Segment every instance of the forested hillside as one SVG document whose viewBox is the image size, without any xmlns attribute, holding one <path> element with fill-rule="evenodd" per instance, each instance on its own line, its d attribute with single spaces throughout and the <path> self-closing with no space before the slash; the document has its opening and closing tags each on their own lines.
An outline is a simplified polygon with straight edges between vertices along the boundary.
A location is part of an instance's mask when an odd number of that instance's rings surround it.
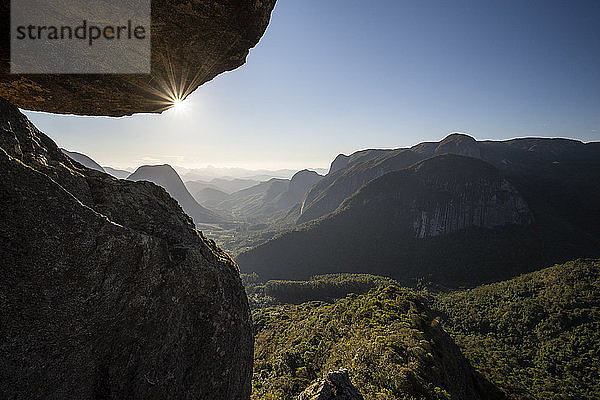
<svg viewBox="0 0 600 400">
<path fill-rule="evenodd" d="M 350 372 L 351 379 L 367 400 L 426 399 L 446 400 L 502 399 L 502 394 L 472 369 L 450 337 L 433 322 L 437 314 L 428 308 L 422 297 L 408 290 L 393 286 L 377 288 L 365 295 L 351 295 L 333 304 L 310 302 L 297 306 L 292 305 L 261 309 L 253 313 L 256 336 L 252 400 L 292 400 L 315 379 L 322 377 L 324 372 L 345 366 Z"/>
<path fill-rule="evenodd" d="M 518 277 L 514 279 L 465 291 L 439 296 L 435 306 L 444 312 L 443 328 L 450 332 L 467 357 L 480 372 L 516 399 L 600 399 L 600 281 L 600 260 L 577 260 Z"/>
</svg>

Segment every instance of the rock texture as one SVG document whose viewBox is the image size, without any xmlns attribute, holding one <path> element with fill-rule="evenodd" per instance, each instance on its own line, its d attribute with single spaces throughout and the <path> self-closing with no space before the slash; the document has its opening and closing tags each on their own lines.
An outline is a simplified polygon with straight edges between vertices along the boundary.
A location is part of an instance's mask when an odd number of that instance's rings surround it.
<svg viewBox="0 0 600 400">
<path fill-rule="evenodd" d="M 364 398 L 355 386 L 351 383 L 347 369 L 341 369 L 337 371 L 331 371 L 321 380 L 314 383 L 298 396 L 298 400 L 363 400 Z"/>
<path fill-rule="evenodd" d="M 380 187 L 370 189 L 385 192 L 399 202 L 408 195 L 410 203 L 407 210 L 411 217 L 415 236 L 419 239 L 457 232 L 472 227 L 493 228 L 511 225 L 528 225 L 534 221 L 534 217 L 526 201 L 510 182 L 491 165 L 478 160 L 447 154 L 418 164 L 413 169 L 423 184 L 431 188 L 421 193 L 414 189 L 408 192 L 401 189 L 396 191 L 392 189 L 398 182 L 406 179 L 403 172 L 393 172 L 374 181 L 371 185 Z M 444 165 L 452 166 L 451 170 L 440 173 Z M 431 195 L 433 191 L 438 191 L 438 195 Z M 382 196 L 377 196 L 378 201 Z M 406 187 L 400 184 L 400 188 Z"/>
<path fill-rule="evenodd" d="M 253 341 L 247 300 L 235 265 L 214 243 L 195 230 L 192 221 L 163 189 L 151 183 L 117 180 L 103 173 L 84 168 L 64 155 L 52 140 L 40 132 L 12 104 L 0 99 L 0 300 L 0 382 L 2 397 L 16 399 L 200 398 L 223 399 L 247 399 L 250 392 Z"/>
<path fill-rule="evenodd" d="M 148 181 L 156 184 L 164 188 L 181 206 L 186 213 L 191 216 L 195 223 L 203 223 L 222 222 L 223 218 L 219 216 L 214 212 L 200 205 L 189 192 L 177 172 L 168 164 L 162 165 L 147 165 L 139 167 L 136 171 L 127 177 L 128 180 L 135 181 Z"/>
<path fill-rule="evenodd" d="M 163 98 L 171 91 L 187 94 L 224 71 L 230 71 L 244 64 L 250 48 L 256 45 L 267 27 L 275 0 L 201 0 L 190 2 L 170 0 L 152 0 L 152 48 L 151 75 L 11 75 L 9 65 L 10 56 L 9 29 L 10 25 L 9 0 L 1 0 L 0 5 L 0 96 L 25 109 L 58 113 L 68 113 L 84 115 L 97 115 L 120 116 L 143 112 L 161 112 L 171 105 Z M 60 1 L 56 1 L 56 8 L 61 8 Z"/>
</svg>

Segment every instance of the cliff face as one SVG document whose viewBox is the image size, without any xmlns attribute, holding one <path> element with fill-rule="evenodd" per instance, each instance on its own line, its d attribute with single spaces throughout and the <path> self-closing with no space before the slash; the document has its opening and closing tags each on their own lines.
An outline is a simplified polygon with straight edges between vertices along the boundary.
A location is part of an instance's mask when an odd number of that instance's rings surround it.
<svg viewBox="0 0 600 400">
<path fill-rule="evenodd" d="M 291 178 L 288 191 L 290 192 L 290 196 L 294 198 L 295 202 L 301 202 L 307 191 L 315 184 L 320 181 L 324 177 L 313 171 L 303 170 L 298 172 Z"/>
<path fill-rule="evenodd" d="M 533 222 L 533 216 L 526 202 L 507 180 L 503 179 L 479 183 L 479 188 L 462 188 L 451 197 L 432 204 L 426 204 L 410 209 L 413 216 L 413 226 L 416 237 L 423 238 L 456 232 L 471 226 L 493 228 L 513 224 L 518 225 L 527 224 Z M 452 188 L 452 192 L 459 188 Z"/>
<path fill-rule="evenodd" d="M 52 140 L 40 132 L 12 104 L 0 99 L 0 245 L 0 387 L 7 398 L 190 398 L 247 399 L 249 395 L 253 344 L 247 300 L 236 267 L 226 254 L 195 230 L 191 220 L 162 188 L 147 182 L 128 182 L 81 166 L 64 155 Z"/>
<path fill-rule="evenodd" d="M 416 238 L 422 239 L 457 232 L 471 227 L 494 228 L 509 225 L 526 225 L 533 222 L 533 215 L 524 199 L 509 181 L 494 167 L 482 161 L 471 158 L 447 154 L 421 162 L 406 170 L 392 172 L 372 181 L 341 206 L 348 209 L 360 207 L 388 210 L 390 218 L 400 221 L 408 221 L 412 226 Z"/>
<path fill-rule="evenodd" d="M 331 171 L 316 185 L 309 190 L 302 205 L 301 214 L 297 222 L 302 223 L 316 219 L 334 211 L 342 202 L 371 180 L 379 177 L 388 172 L 401 170 L 425 159 L 447 154 L 463 156 L 482 160 L 494 166 L 504 173 L 510 176 L 517 189 L 524 194 L 530 203 L 533 198 L 540 196 L 540 209 L 547 209 L 547 200 L 564 196 L 574 196 L 578 197 L 567 202 L 586 202 L 585 197 L 577 194 L 590 189 L 589 177 L 594 176 L 600 157 L 600 143 L 583 143 L 575 140 L 534 138 L 516 139 L 501 142 L 489 141 L 477 141 L 468 135 L 460 134 L 452 134 L 438 142 L 423 142 L 408 149 L 382 150 L 367 150 L 359 151 L 349 156 L 340 155 L 333 161 Z M 558 209 L 565 209 L 560 204 L 566 202 L 562 199 L 558 204 Z M 597 207 L 590 213 L 598 216 Z M 584 220 L 578 223 L 590 224 Z"/>
</svg>

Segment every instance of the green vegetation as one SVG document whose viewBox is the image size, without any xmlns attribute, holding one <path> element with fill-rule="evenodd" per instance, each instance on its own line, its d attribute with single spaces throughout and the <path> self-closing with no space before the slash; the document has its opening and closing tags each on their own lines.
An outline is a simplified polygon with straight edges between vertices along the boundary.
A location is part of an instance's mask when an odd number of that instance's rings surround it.
<svg viewBox="0 0 600 400">
<path fill-rule="evenodd" d="M 346 297 L 349 293 L 362 294 L 376 287 L 380 286 L 397 285 L 394 280 L 384 277 L 366 274 L 333 274 L 312 276 L 308 281 L 295 281 L 273 280 L 261 283 L 257 274 L 242 274 L 242 279 L 252 308 L 255 308 L 280 304 L 298 304 L 310 301 L 322 301 L 329 302 Z"/>
<path fill-rule="evenodd" d="M 256 275 L 244 275 L 244 283 L 253 303 L 256 337 L 253 399 L 291 399 L 326 371 L 340 367 L 349 368 L 352 380 L 368 399 L 459 399 L 476 397 L 461 394 L 450 382 L 470 367 L 463 359 L 463 353 L 479 373 L 514 399 L 600 399 L 600 260 L 578 260 L 524 275 L 511 280 L 466 290 L 434 295 L 426 293 L 422 296 L 400 287 L 391 279 L 365 274 L 340 274 L 316 276 L 307 281 L 271 281 L 262 284 Z M 488 399 L 498 395 L 490 385 L 470 371 L 473 382 L 459 383 Z M 343 298 L 334 303 L 312 301 L 297 305 L 264 307 L 286 302 L 295 303 L 312 300 L 332 301 L 337 298 Z M 432 328 L 431 323 L 439 315 L 443 323 Z M 463 349 L 461 353 L 444 331 Z"/>
<path fill-rule="evenodd" d="M 206 236 L 211 238 L 225 251 L 234 258 L 241 253 L 259 245 L 271 239 L 276 236 L 291 230 L 292 224 L 285 221 L 278 221 L 274 222 L 270 221 L 269 223 L 263 223 L 253 224 L 242 222 L 237 222 L 218 224 L 197 224 L 197 229 L 201 230 Z"/>
<path fill-rule="evenodd" d="M 600 260 L 577 260 L 529 274 L 507 281 L 437 297 L 437 307 L 446 313 L 445 329 L 449 330 L 472 364 L 489 379 L 516 399 L 600 399 L 600 271 Z"/>
<path fill-rule="evenodd" d="M 316 302 L 259 309 L 253 313 L 256 333 L 252 399 L 293 399 L 316 378 L 320 378 L 328 370 L 344 367 L 349 369 L 352 380 L 367 400 L 416 399 L 486 399 L 501 398 L 494 388 L 481 379 L 471 368 L 449 336 L 437 327 L 431 327 L 431 322 L 436 315 L 424 305 L 423 298 L 411 291 L 394 286 L 375 288 L 367 294 L 349 296 L 332 304 Z M 339 277 L 326 277 L 335 283 Z"/>
</svg>

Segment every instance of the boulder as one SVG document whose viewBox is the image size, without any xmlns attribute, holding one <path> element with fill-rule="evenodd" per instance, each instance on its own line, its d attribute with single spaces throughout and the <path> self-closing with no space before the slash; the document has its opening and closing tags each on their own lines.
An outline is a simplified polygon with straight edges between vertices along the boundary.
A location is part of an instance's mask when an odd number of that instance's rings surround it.
<svg viewBox="0 0 600 400">
<path fill-rule="evenodd" d="M 223 399 L 249 399 L 253 346 L 249 308 L 237 268 L 227 255 L 195 229 L 192 221 L 164 189 L 152 183 L 118 180 L 104 173 L 86 168 L 67 157 L 52 140 L 36 129 L 16 107 L 0 98 L 0 289 L 0 384 L 3 398 L 19 399 L 198 398 Z"/>
<path fill-rule="evenodd" d="M 363 400 L 363 397 L 356 387 L 351 383 L 348 372 L 347 370 L 342 368 L 336 371 L 331 371 L 321 380 L 314 383 L 299 395 L 298 400 Z"/>
</svg>

